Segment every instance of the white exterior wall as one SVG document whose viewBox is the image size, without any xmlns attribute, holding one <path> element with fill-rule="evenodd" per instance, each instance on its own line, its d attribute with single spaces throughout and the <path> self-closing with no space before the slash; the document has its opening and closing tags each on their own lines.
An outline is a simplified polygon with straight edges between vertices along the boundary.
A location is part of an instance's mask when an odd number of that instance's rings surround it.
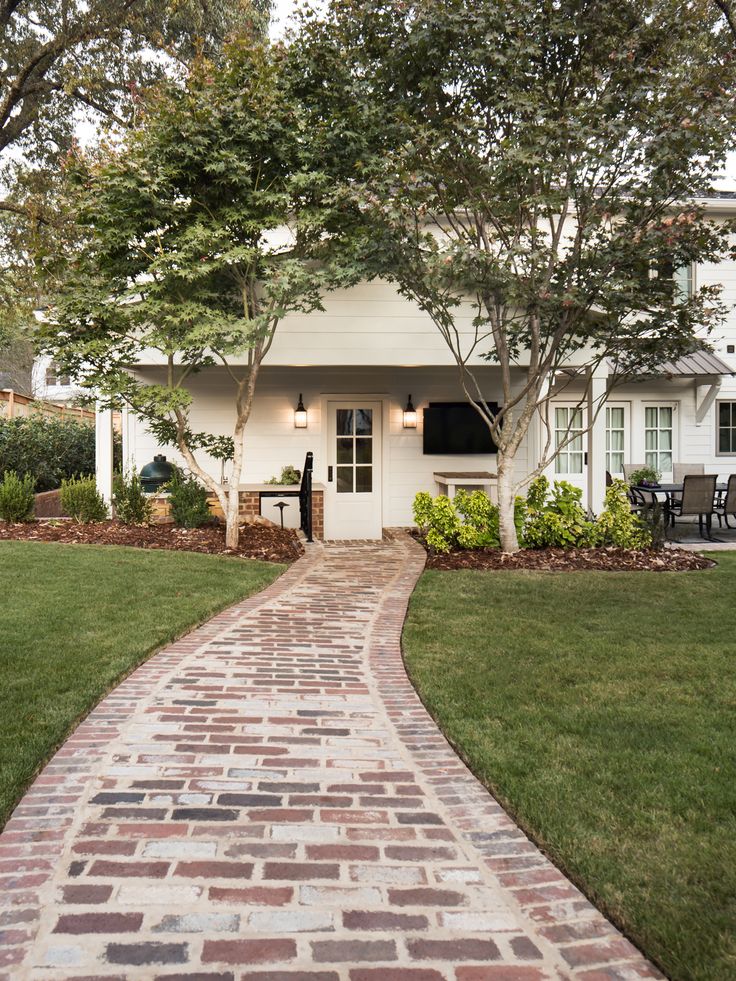
<svg viewBox="0 0 736 981">
<path fill-rule="evenodd" d="M 83 390 L 75 384 L 65 385 L 48 385 L 46 381 L 46 374 L 52 363 L 52 358 L 48 356 L 41 356 L 35 359 L 32 370 L 32 387 L 34 398 L 61 404 L 73 402 L 83 394 Z"/>
<path fill-rule="evenodd" d="M 463 401 L 456 368 L 363 368 L 320 369 L 264 367 L 260 376 L 252 415 L 246 428 L 244 483 L 261 483 L 280 474 L 282 467 L 289 464 L 302 470 L 307 451 L 315 453 L 315 482 L 324 484 L 327 480 L 326 465 L 327 439 L 323 417 L 328 397 L 364 396 L 383 401 L 383 523 L 385 527 L 411 525 L 411 507 L 415 494 L 421 490 L 438 493 L 432 474 L 443 471 L 496 471 L 496 455 L 450 456 L 423 456 L 422 410 L 431 401 Z M 232 384 L 224 370 L 217 368 L 198 375 L 191 384 L 195 399 L 191 415 L 193 429 L 224 435 L 231 431 L 234 418 Z M 128 464 L 135 463 L 139 469 L 161 451 L 172 461 L 181 462 L 172 448 L 161 449 L 141 421 L 129 416 L 124 427 L 124 450 Z M 500 391 L 498 368 L 484 367 L 477 372 L 488 398 L 498 399 Z M 417 430 L 403 429 L 403 410 L 410 393 L 418 412 Z M 294 429 L 294 410 L 301 392 L 308 412 L 308 429 Z M 527 446 L 522 447 L 518 461 L 519 475 L 527 471 Z M 220 462 L 207 459 L 207 469 L 214 475 L 219 474 Z M 154 379 L 155 371 L 146 376 Z"/>
<path fill-rule="evenodd" d="M 246 431 L 244 483 L 258 483 L 277 475 L 287 463 L 301 469 L 307 450 L 315 453 L 315 481 L 326 482 L 326 436 L 323 416 L 327 396 L 368 396 L 384 399 L 383 488 L 383 522 L 385 526 L 409 524 L 413 497 L 418 490 L 437 491 L 431 474 L 444 470 L 496 470 L 496 457 L 425 457 L 422 452 L 422 409 L 430 401 L 458 401 L 464 398 L 458 382 L 458 370 L 441 335 L 427 314 L 400 295 L 392 284 L 377 281 L 327 295 L 323 312 L 288 316 L 279 327 L 258 384 L 253 414 Z M 674 461 L 704 464 L 705 470 L 725 477 L 736 471 L 736 457 L 717 454 L 717 401 L 698 424 L 696 417 L 696 379 L 675 379 L 629 385 L 614 392 L 612 401 L 629 405 L 626 462 L 644 461 L 644 416 L 646 404 L 673 404 L 675 410 Z M 224 370 L 213 369 L 193 378 L 194 401 L 192 427 L 223 435 L 232 431 L 232 386 Z M 695 269 L 695 285 L 722 283 L 724 302 L 732 309 L 727 324 L 710 339 L 718 355 L 736 371 L 736 260 L 714 265 L 705 264 Z M 500 401 L 498 370 L 488 366 L 481 357 L 491 346 L 489 339 L 477 344 L 472 323 L 473 310 L 468 306 L 458 317 L 465 352 L 474 351 L 468 361 L 486 382 L 485 395 Z M 124 445 L 127 465 L 135 462 L 139 468 L 160 452 L 175 460 L 172 449 L 160 449 L 140 421 L 124 415 Z M 542 433 L 534 426 L 527 444 L 523 446 L 517 461 L 517 478 L 524 478 L 536 461 Z M 416 432 L 402 429 L 402 411 L 410 392 L 418 411 L 419 426 Z M 301 391 L 309 413 L 309 429 L 294 430 L 293 411 Z M 605 461 L 605 426 L 599 427 L 590 460 Z M 736 377 L 722 379 L 719 398 L 736 400 Z M 709 206 L 717 220 L 736 210 L 736 201 Z M 585 484 L 599 498 L 602 481 L 585 477 Z M 219 473 L 219 462 L 206 462 L 213 475 Z M 145 362 L 153 366 L 161 361 L 153 354 Z M 563 399 L 573 401 L 578 395 L 568 390 Z M 590 505 L 597 511 L 601 502 L 590 498 Z M 146 372 L 153 380 L 156 369 L 148 368 Z"/>
</svg>

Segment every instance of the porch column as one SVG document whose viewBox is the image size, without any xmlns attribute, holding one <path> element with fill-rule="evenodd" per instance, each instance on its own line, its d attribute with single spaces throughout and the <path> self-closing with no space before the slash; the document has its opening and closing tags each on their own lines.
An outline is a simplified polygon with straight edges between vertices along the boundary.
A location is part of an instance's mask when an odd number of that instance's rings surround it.
<svg viewBox="0 0 736 981">
<path fill-rule="evenodd" d="M 606 487 L 606 416 L 605 404 L 607 385 L 607 375 L 604 369 L 597 369 L 590 379 L 588 398 L 588 418 L 592 422 L 588 437 L 588 465 L 587 469 L 588 491 L 588 508 L 597 515 L 604 506 Z"/>
<path fill-rule="evenodd" d="M 96 484 L 98 491 L 102 496 L 107 504 L 111 505 L 113 488 L 113 410 L 101 408 L 98 404 L 96 411 L 95 429 L 96 433 Z"/>
</svg>

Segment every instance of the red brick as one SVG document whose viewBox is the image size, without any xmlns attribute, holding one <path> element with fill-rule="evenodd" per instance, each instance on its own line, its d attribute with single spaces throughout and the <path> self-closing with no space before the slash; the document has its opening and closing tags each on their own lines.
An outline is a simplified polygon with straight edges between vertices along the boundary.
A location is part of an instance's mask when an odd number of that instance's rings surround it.
<svg viewBox="0 0 736 981">
<path fill-rule="evenodd" d="M 67 914 L 60 916 L 52 932 L 62 934 L 89 934 L 98 933 L 107 934 L 135 932 L 142 926 L 143 918 L 142 913 L 112 913 L 97 912 L 93 913 Z"/>
<path fill-rule="evenodd" d="M 446 975 L 434 969 L 428 968 L 384 968 L 359 968 L 350 971 L 350 981 L 445 981 Z"/>
<path fill-rule="evenodd" d="M 339 981 L 339 976 L 336 972 L 328 971 L 306 971 L 302 970 L 298 971 L 281 970 L 273 971 L 268 970 L 266 971 L 249 972 L 240 975 L 240 981 Z"/>
<path fill-rule="evenodd" d="M 104 840 L 88 840 L 77 841 L 73 847 L 72 851 L 76 854 L 87 855 L 105 855 L 130 856 L 134 854 L 137 846 L 136 841 Z"/>
<path fill-rule="evenodd" d="M 620 960 L 640 954 L 635 947 L 623 938 L 618 938 L 606 943 L 593 943 L 564 948 L 561 951 L 563 957 L 571 967 L 591 966 L 609 961 Z"/>
<path fill-rule="evenodd" d="M 456 970 L 456 981 L 543 981 L 550 976 L 538 968 L 506 965 L 498 966 L 459 966 Z"/>
<path fill-rule="evenodd" d="M 453 962 L 462 961 L 487 961 L 498 960 L 501 955 L 498 947 L 492 940 L 479 938 L 453 938 L 449 940 L 434 940 L 421 938 L 407 941 L 407 947 L 412 958 L 416 960 L 440 960 Z"/>
<path fill-rule="evenodd" d="M 423 915 L 405 914 L 388 912 L 356 911 L 343 912 L 343 924 L 347 929 L 368 931 L 375 930 L 386 931 L 423 930 L 428 927 L 428 918 Z"/>
<path fill-rule="evenodd" d="M 62 890 L 63 902 L 70 904 L 86 904 L 90 905 L 104 903 L 109 899 L 112 893 L 113 889 L 112 885 L 81 884 L 77 885 L 65 885 Z"/>
<path fill-rule="evenodd" d="M 253 863 L 230 862 L 224 861 L 203 860 L 201 861 L 180 862 L 175 866 L 174 875 L 189 878 L 205 878 L 209 879 L 226 878 L 251 879 L 254 867 Z"/>
<path fill-rule="evenodd" d="M 170 865 L 166 862 L 118 862 L 107 860 L 98 860 L 93 863 L 89 873 L 92 876 L 102 876 L 114 878 L 119 877 L 152 878 L 158 879 L 165 878 Z"/>
<path fill-rule="evenodd" d="M 306 846 L 307 858 L 311 860 L 323 860 L 348 861 L 352 860 L 361 861 L 371 861 L 380 859 L 380 851 L 377 847 L 343 844 L 315 844 Z"/>
<path fill-rule="evenodd" d="M 314 960 L 318 962 L 343 963 L 366 961 L 372 962 L 396 960 L 397 955 L 395 942 L 384 940 L 359 940 L 338 940 L 312 941 L 311 946 Z"/>
<path fill-rule="evenodd" d="M 306 863 L 291 863 L 265 862 L 263 870 L 263 880 L 304 881 L 323 879 L 336 880 L 340 875 L 340 866 L 336 864 L 310 862 Z"/>
<path fill-rule="evenodd" d="M 444 906 L 455 907 L 463 905 L 465 901 L 465 894 L 456 891 L 436 889 L 425 887 L 396 889 L 389 889 L 388 893 L 390 902 L 395 905 L 402 906 Z"/>
<path fill-rule="evenodd" d="M 218 887 L 214 886 L 209 889 L 208 895 L 211 901 L 230 903 L 245 906 L 282 906 L 288 904 L 293 898 L 294 888 L 257 886 L 242 888 Z"/>
<path fill-rule="evenodd" d="M 457 857 L 457 850 L 453 848 L 430 846 L 417 846 L 403 845 L 401 846 L 387 846 L 385 850 L 386 857 L 392 860 L 424 862 L 431 861 L 454 861 Z"/>
<path fill-rule="evenodd" d="M 274 963 L 291 960 L 296 956 L 297 951 L 296 944 L 292 939 L 273 939 L 217 940 L 205 940 L 203 948 L 202 959 L 203 963 L 218 963 L 231 964 L 239 966 L 262 963 Z"/>
</svg>

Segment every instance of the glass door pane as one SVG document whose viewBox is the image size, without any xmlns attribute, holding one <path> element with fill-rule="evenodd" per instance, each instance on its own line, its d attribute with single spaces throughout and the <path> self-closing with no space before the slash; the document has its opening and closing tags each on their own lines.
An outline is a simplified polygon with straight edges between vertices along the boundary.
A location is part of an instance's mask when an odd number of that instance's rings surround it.
<svg viewBox="0 0 736 981">
<path fill-rule="evenodd" d="M 349 409 L 336 409 L 336 467 L 337 473 L 336 490 L 338 494 L 372 493 L 373 489 L 373 465 L 374 461 L 373 442 L 373 410 L 358 407 Z"/>
<path fill-rule="evenodd" d="M 559 449 L 555 462 L 555 475 L 583 475 L 584 465 L 582 411 L 578 408 L 557 406 L 555 410 L 555 447 Z"/>
</svg>

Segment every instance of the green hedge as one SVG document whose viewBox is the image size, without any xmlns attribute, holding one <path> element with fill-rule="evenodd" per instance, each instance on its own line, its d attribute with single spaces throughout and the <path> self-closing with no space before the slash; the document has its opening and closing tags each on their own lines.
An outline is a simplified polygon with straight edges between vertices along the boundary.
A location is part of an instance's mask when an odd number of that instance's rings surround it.
<svg viewBox="0 0 736 981">
<path fill-rule="evenodd" d="M 40 416 L 31 416 L 8 420 L 0 419 L 0 480 L 6 471 L 14 471 L 22 478 L 29 473 L 35 480 L 35 491 L 39 492 L 57 489 L 63 480 L 74 475 L 93 475 L 95 471 L 95 431 L 93 426 L 70 420 L 45 419 Z"/>
</svg>

